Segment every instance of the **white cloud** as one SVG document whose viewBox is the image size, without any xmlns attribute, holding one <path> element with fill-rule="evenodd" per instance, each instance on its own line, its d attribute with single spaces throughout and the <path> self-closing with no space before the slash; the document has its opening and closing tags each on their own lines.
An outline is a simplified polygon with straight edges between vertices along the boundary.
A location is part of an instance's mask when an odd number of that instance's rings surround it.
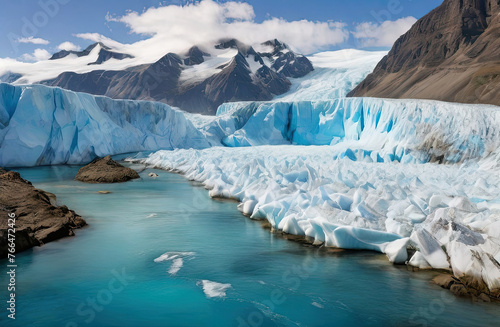
<svg viewBox="0 0 500 327">
<path fill-rule="evenodd" d="M 26 60 L 27 61 L 34 61 L 36 62 L 49 59 L 51 56 L 51 55 L 47 50 L 38 48 L 34 50 L 33 54 L 26 54 L 22 55 L 22 59 Z"/>
<path fill-rule="evenodd" d="M 398 38 L 403 34 L 408 31 L 417 20 L 416 18 L 410 16 L 393 21 L 386 21 L 380 24 L 369 22 L 365 22 L 360 24 L 355 27 L 355 31 L 351 33 L 360 43 L 362 47 L 391 47 Z"/>
<path fill-rule="evenodd" d="M 42 45 L 46 45 L 50 43 L 49 41 L 41 38 L 35 38 L 32 36 L 28 37 L 20 38 L 17 40 L 17 42 L 22 43 L 28 43 Z"/>
<path fill-rule="evenodd" d="M 130 12 L 120 17 L 107 16 L 107 21 L 125 23 L 133 33 L 151 36 L 147 39 L 133 45 L 133 50 L 137 50 L 136 56 L 141 58 L 141 53 L 147 53 L 151 56 L 162 57 L 167 51 L 178 52 L 186 50 L 192 45 L 215 41 L 228 37 L 236 38 L 245 43 L 254 45 L 272 39 L 277 38 L 293 46 L 300 52 L 309 53 L 342 43 L 348 39 L 349 34 L 344 24 L 337 22 L 320 22 L 304 20 L 298 21 L 288 21 L 281 18 L 270 18 L 260 23 L 254 21 L 255 14 L 252 6 L 247 3 L 233 2 L 220 3 L 210 0 L 203 1 L 182 6 L 173 5 L 156 8 L 150 8 L 142 13 Z"/>
<path fill-rule="evenodd" d="M 57 49 L 60 50 L 73 51 L 77 51 L 81 50 L 81 48 L 73 43 L 68 41 L 64 42 L 59 45 L 58 45 Z"/>
</svg>

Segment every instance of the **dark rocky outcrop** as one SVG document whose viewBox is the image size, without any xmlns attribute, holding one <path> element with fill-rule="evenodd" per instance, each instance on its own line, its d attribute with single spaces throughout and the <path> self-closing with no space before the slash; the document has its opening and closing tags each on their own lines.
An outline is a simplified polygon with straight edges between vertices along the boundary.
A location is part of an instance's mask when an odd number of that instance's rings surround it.
<svg viewBox="0 0 500 327">
<path fill-rule="evenodd" d="M 80 228 L 86 225 L 85 220 L 65 206 L 57 206 L 55 197 L 53 194 L 37 189 L 29 182 L 25 180 L 16 172 L 11 171 L 7 172 L 0 167 L 0 258 L 7 257 L 8 251 L 8 224 L 9 214 L 13 213 L 16 217 L 15 228 L 15 253 L 19 253 L 35 246 L 39 246 L 52 241 L 65 237 L 74 235 L 74 229 Z"/>
<path fill-rule="evenodd" d="M 184 64 L 188 66 L 192 66 L 201 64 L 205 61 L 204 56 L 208 57 L 211 55 L 207 53 L 202 51 L 199 47 L 195 46 L 194 46 L 188 51 L 187 56 L 188 57 L 184 60 Z"/>
<path fill-rule="evenodd" d="M 470 276 L 466 276 L 459 278 L 449 274 L 440 274 L 433 279 L 433 282 L 443 288 L 451 291 L 455 295 L 461 297 L 469 297 L 476 301 L 483 302 L 500 301 L 500 290 L 490 290 L 483 281 Z"/>
<path fill-rule="evenodd" d="M 73 54 L 79 57 L 85 56 L 89 55 L 92 50 L 97 46 L 102 45 L 103 48 L 108 48 L 101 43 L 94 43 L 89 46 L 84 50 L 83 51 L 67 50 L 62 50 L 58 52 L 53 54 L 49 60 L 54 60 L 61 59 L 68 56 L 69 55 Z"/>
<path fill-rule="evenodd" d="M 87 165 L 81 168 L 76 175 L 75 180 L 88 183 L 116 183 L 125 182 L 134 179 L 140 178 L 139 174 L 135 171 L 116 162 L 109 156 L 102 158 L 97 158 Z"/>
<path fill-rule="evenodd" d="M 500 105 L 500 0 L 445 0 L 440 6 L 416 22 L 411 29 L 397 40 L 389 53 L 376 67 L 373 73 L 352 91 L 348 96 L 362 96 L 396 98 L 418 98 L 470 103 L 486 103 Z"/>
<path fill-rule="evenodd" d="M 41 82 L 47 85 L 60 87 L 74 91 L 106 96 L 117 99 L 151 100 L 163 102 L 180 108 L 186 111 L 207 114 L 214 114 L 221 103 L 239 101 L 267 101 L 278 95 L 285 93 L 290 89 L 291 83 L 288 77 L 301 77 L 313 70 L 312 65 L 306 57 L 296 54 L 286 45 L 276 40 L 265 43 L 272 50 L 267 53 L 258 53 L 254 48 L 234 39 L 225 39 L 215 45 L 216 50 L 233 49 L 237 50 L 236 55 L 224 65 L 219 66 L 213 74 L 203 79 L 179 79 L 184 70 L 203 63 L 211 56 L 196 46 L 192 47 L 183 57 L 171 52 L 153 64 L 142 65 L 119 71 L 107 71 L 99 70 L 81 74 L 70 72 L 61 73 L 56 79 Z M 265 65 L 264 56 L 266 61 L 271 67 Z"/>
<path fill-rule="evenodd" d="M 281 73 L 287 77 L 298 78 L 302 77 L 313 71 L 314 69 L 312 64 L 305 56 L 294 53 L 287 44 L 283 43 L 276 39 L 263 43 L 263 45 L 273 48 L 271 52 L 261 53 L 261 57 L 267 57 L 272 60 L 273 64 L 271 68 L 276 71 Z"/>
</svg>

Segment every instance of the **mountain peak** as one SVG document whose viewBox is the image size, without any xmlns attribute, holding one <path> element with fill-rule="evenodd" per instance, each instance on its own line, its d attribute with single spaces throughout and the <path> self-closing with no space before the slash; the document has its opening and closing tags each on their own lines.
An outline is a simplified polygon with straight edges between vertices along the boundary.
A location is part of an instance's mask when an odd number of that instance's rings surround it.
<svg viewBox="0 0 500 327">
<path fill-rule="evenodd" d="M 273 39 L 275 40 L 269 40 L 261 44 L 264 46 L 269 46 L 273 48 L 273 53 L 276 52 L 276 53 L 285 50 L 289 50 L 290 48 L 285 43 L 281 42 L 277 39 Z"/>
<path fill-rule="evenodd" d="M 98 57 L 96 61 L 88 64 L 89 65 L 97 65 L 102 63 L 112 58 L 120 60 L 128 58 L 133 58 L 132 55 L 120 53 L 112 51 L 112 49 L 101 42 L 97 42 L 90 45 L 82 51 L 66 50 L 62 50 L 58 52 L 53 54 L 49 60 L 56 60 L 64 58 L 70 55 L 75 55 L 78 57 L 84 57 L 89 55 L 94 49 L 99 48 Z"/>
</svg>

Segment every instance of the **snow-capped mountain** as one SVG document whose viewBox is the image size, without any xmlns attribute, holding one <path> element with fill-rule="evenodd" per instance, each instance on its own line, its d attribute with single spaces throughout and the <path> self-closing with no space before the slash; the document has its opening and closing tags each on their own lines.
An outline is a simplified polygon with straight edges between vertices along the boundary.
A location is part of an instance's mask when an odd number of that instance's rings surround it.
<svg viewBox="0 0 500 327">
<path fill-rule="evenodd" d="M 114 59 L 121 60 L 128 58 L 134 58 L 134 56 L 127 54 L 115 52 L 111 50 L 111 48 L 105 45 L 101 41 L 88 46 L 85 50 L 81 51 L 67 50 L 62 50 L 52 55 L 52 57 L 48 60 L 56 60 L 64 58 L 70 55 L 75 55 L 76 57 L 80 57 L 89 56 L 93 49 L 97 49 L 98 53 L 98 57 L 96 61 L 88 64 L 89 66 L 94 64 L 98 65 L 110 59 Z"/>
<path fill-rule="evenodd" d="M 182 54 L 169 53 L 155 63 L 131 67 L 124 70 L 94 70 L 86 73 L 64 72 L 54 79 L 42 81 L 43 84 L 96 95 L 103 95 L 119 99 L 152 100 L 163 102 L 180 108 L 186 111 L 207 114 L 214 114 L 218 106 L 225 102 L 242 101 L 267 101 L 290 90 L 291 83 L 288 78 L 300 78 L 314 70 L 313 65 L 306 57 L 295 53 L 285 44 L 277 40 L 268 41 L 261 45 L 259 51 L 235 39 L 220 40 L 214 47 L 195 46 Z M 131 56 L 112 52 L 102 44 L 97 44 L 101 47 L 97 61 L 91 64 L 99 64 L 111 58 L 121 60 Z M 71 54 L 81 57 L 89 54 L 94 50 L 89 48 L 81 52 L 61 52 L 54 55 L 53 59 L 62 58 Z"/>
</svg>

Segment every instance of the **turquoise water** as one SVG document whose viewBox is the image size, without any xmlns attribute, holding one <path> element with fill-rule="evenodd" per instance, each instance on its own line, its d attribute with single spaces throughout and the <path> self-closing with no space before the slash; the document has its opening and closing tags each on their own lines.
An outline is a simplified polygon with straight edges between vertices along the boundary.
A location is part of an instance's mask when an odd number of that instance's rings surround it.
<svg viewBox="0 0 500 327">
<path fill-rule="evenodd" d="M 15 321 L 8 319 L 6 309 L 0 317 L 0 326 L 306 326 L 496 326 L 500 320 L 500 307 L 494 304 L 474 303 L 469 300 L 459 299 L 429 282 L 433 273 L 414 273 L 388 263 L 385 256 L 370 252 L 352 252 L 345 254 L 332 254 L 280 238 L 239 213 L 234 202 L 210 200 L 207 191 L 188 182 L 181 176 L 160 171 L 157 180 L 146 176 L 152 169 L 141 172 L 142 179 L 123 184 L 105 185 L 87 185 L 72 180 L 79 167 L 59 167 L 43 167 L 19 170 L 24 178 L 31 180 L 35 186 L 56 194 L 59 202 L 75 210 L 87 220 L 89 226 L 76 232 L 76 237 L 64 239 L 17 255 L 17 312 Z M 184 258 L 184 264 L 174 276 L 168 273 L 173 261 L 153 262 L 163 254 L 177 251 L 195 253 Z M 209 298 L 202 288 L 202 279 L 230 285 L 225 297 Z M 0 274 L 0 300 L 7 299 L 7 274 Z M 111 194 L 97 194 L 101 190 L 110 190 Z M 7 262 L 2 260 L 0 266 L 4 268 Z"/>
</svg>

